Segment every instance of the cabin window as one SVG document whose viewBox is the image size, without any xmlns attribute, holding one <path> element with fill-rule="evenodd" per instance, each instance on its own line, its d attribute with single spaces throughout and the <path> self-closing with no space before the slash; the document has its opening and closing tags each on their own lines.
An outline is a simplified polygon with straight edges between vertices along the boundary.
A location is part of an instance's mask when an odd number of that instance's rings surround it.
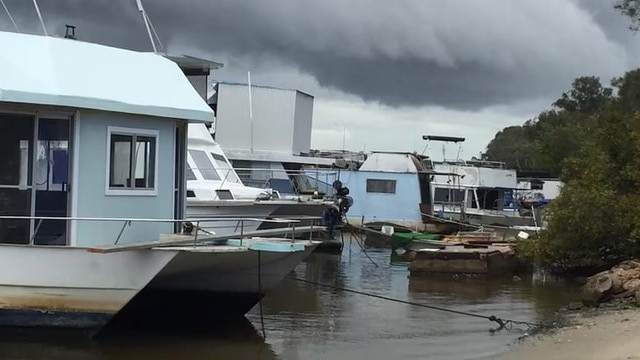
<svg viewBox="0 0 640 360">
<path fill-rule="evenodd" d="M 226 160 L 224 156 L 215 153 L 211 153 L 217 168 L 221 173 L 223 180 L 230 182 L 239 183 L 240 181 L 236 175 L 230 163 Z"/>
<path fill-rule="evenodd" d="M 124 128 L 108 127 L 108 185 L 107 194 L 116 195 L 127 195 L 137 192 L 155 196 L 156 190 L 157 158 L 158 132 L 153 130 L 132 129 Z"/>
<path fill-rule="evenodd" d="M 543 186 L 544 182 L 539 180 L 535 180 L 530 182 L 530 186 L 531 190 L 543 190 Z"/>
<path fill-rule="evenodd" d="M 207 155 L 206 151 L 196 150 L 189 150 L 189 153 L 195 164 L 197 169 L 205 180 L 221 180 L 221 179 L 215 167 Z"/>
<path fill-rule="evenodd" d="M 490 210 L 501 210 L 503 201 L 502 199 L 504 192 L 497 189 L 477 189 L 478 202 L 481 209 Z"/>
<path fill-rule="evenodd" d="M 465 201 L 465 194 L 466 190 L 455 189 L 445 188 L 436 188 L 434 195 L 434 203 L 441 204 L 452 204 L 457 203 L 457 204 L 461 203 Z"/>
<path fill-rule="evenodd" d="M 366 186 L 366 191 L 369 193 L 377 193 L 396 194 L 396 180 L 389 180 L 371 179 L 367 179 Z"/>
<path fill-rule="evenodd" d="M 190 164 L 187 163 L 186 172 L 186 180 L 197 180 L 197 179 L 192 169 L 191 168 Z"/>
</svg>

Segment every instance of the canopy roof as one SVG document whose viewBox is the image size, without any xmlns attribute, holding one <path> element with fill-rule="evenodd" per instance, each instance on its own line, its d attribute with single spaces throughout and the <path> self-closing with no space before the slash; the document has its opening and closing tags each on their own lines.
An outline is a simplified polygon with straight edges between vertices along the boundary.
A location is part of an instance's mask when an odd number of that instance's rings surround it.
<svg viewBox="0 0 640 360">
<path fill-rule="evenodd" d="M 195 122 L 213 122 L 213 112 L 193 87 L 175 62 L 160 55 L 117 48 L 70 39 L 6 32 L 0 32 L 0 48 L 5 49 L 0 54 L 0 102 L 48 105 L 109 111 L 179 119 Z"/>
</svg>

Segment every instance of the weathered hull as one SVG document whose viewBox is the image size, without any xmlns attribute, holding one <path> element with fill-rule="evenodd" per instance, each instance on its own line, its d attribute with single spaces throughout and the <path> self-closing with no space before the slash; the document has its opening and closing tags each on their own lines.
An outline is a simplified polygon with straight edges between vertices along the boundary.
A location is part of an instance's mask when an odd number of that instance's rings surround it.
<svg viewBox="0 0 640 360">
<path fill-rule="evenodd" d="M 7 327 L 36 327 L 86 329 L 98 329 L 106 324 L 137 292 L 136 290 L 118 289 L 59 288 L 37 287 L 0 286 L 2 306 L 0 310 L 0 326 Z"/>
<path fill-rule="evenodd" d="M 415 257 L 411 260 L 409 268 L 411 276 L 430 275 L 445 275 L 478 277 L 498 277 L 511 275 L 515 267 L 515 257 L 512 249 L 504 247 L 500 248 L 496 247 L 492 247 L 472 249 L 466 249 L 460 246 L 450 246 L 440 250 L 431 249 L 431 250 L 422 249 L 417 251 Z"/>
<path fill-rule="evenodd" d="M 277 286 L 292 269 L 314 250 L 318 243 L 305 242 L 304 250 L 292 252 L 259 251 L 260 264 L 258 258 L 258 251 L 248 249 L 244 247 L 222 247 L 180 248 L 180 253 L 150 282 L 149 286 L 139 293 L 124 310 L 123 316 L 130 317 L 129 321 L 153 325 L 154 320 L 161 323 L 170 322 L 176 326 L 183 324 L 214 324 L 225 319 L 243 317 L 266 294 Z M 153 249 L 160 252 L 165 249 Z"/>
<path fill-rule="evenodd" d="M 163 254 L 156 254 L 137 252 L 129 252 L 109 254 L 98 254 L 90 253 L 85 249 L 66 247 L 51 247 L 0 245 L 0 326 L 81 329 L 96 331 L 105 325 L 121 309 L 175 256 L 176 252 L 167 252 Z"/>
</svg>

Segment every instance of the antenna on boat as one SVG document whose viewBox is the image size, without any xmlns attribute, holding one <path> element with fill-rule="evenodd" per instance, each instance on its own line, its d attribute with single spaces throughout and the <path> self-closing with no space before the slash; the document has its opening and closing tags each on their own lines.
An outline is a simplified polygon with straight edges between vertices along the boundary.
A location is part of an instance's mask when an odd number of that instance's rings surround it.
<svg viewBox="0 0 640 360">
<path fill-rule="evenodd" d="M 0 3 L 4 9 L 14 27 L 18 33 L 22 33 L 21 32 L 16 22 L 15 22 L 13 17 L 5 4 L 3 0 L 0 0 Z"/>
<path fill-rule="evenodd" d="M 154 34 L 162 50 L 165 50 L 156 32 L 154 27 L 143 6 L 141 0 L 136 0 L 137 7 L 141 14 L 148 34 L 153 50 L 156 54 L 158 51 L 154 39 Z"/>
<path fill-rule="evenodd" d="M 254 128 L 253 117 L 252 100 L 251 79 L 250 75 L 250 71 L 248 71 L 247 74 L 248 80 L 249 102 L 249 106 L 250 128 L 250 152 L 253 153 L 254 151 Z"/>
<path fill-rule="evenodd" d="M 38 5 L 37 0 L 33 0 L 33 3 L 35 8 L 40 22 L 45 36 L 49 36 L 48 35 L 43 19 Z"/>
<path fill-rule="evenodd" d="M 346 134 L 346 127 L 343 123 L 342 141 L 342 151 L 345 152 Z"/>
</svg>

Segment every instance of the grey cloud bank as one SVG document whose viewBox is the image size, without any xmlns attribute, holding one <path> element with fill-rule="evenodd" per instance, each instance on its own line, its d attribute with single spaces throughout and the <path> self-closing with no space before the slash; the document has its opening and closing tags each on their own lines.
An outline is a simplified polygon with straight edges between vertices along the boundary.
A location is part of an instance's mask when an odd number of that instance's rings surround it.
<svg viewBox="0 0 640 360">
<path fill-rule="evenodd" d="M 635 56 L 638 52 L 634 37 L 626 29 L 626 19 L 614 12 L 611 0 L 492 0 L 476 1 L 420 0 L 377 1 L 369 0 L 181 0 L 146 0 L 144 5 L 166 46 L 177 53 L 187 48 L 217 58 L 232 59 L 220 76 L 237 77 L 247 69 L 268 68 L 270 63 L 292 70 L 292 77 L 283 76 L 281 86 L 295 79 L 297 72 L 316 80 L 308 83 L 314 88 L 353 94 L 363 99 L 393 107 L 434 105 L 461 110 L 476 110 L 499 105 L 507 105 L 533 98 L 554 99 L 566 88 L 574 77 L 587 74 L 602 75 L 604 82 L 636 65 Z M 39 0 L 40 6 L 51 32 L 62 33 L 66 22 L 78 25 L 78 33 L 83 39 L 131 48 L 149 50 L 150 46 L 134 0 Z M 32 32 L 39 31 L 31 1 L 5 0 L 19 23 Z M 11 29 L 6 17 L 0 23 L 3 29 Z"/>
</svg>

